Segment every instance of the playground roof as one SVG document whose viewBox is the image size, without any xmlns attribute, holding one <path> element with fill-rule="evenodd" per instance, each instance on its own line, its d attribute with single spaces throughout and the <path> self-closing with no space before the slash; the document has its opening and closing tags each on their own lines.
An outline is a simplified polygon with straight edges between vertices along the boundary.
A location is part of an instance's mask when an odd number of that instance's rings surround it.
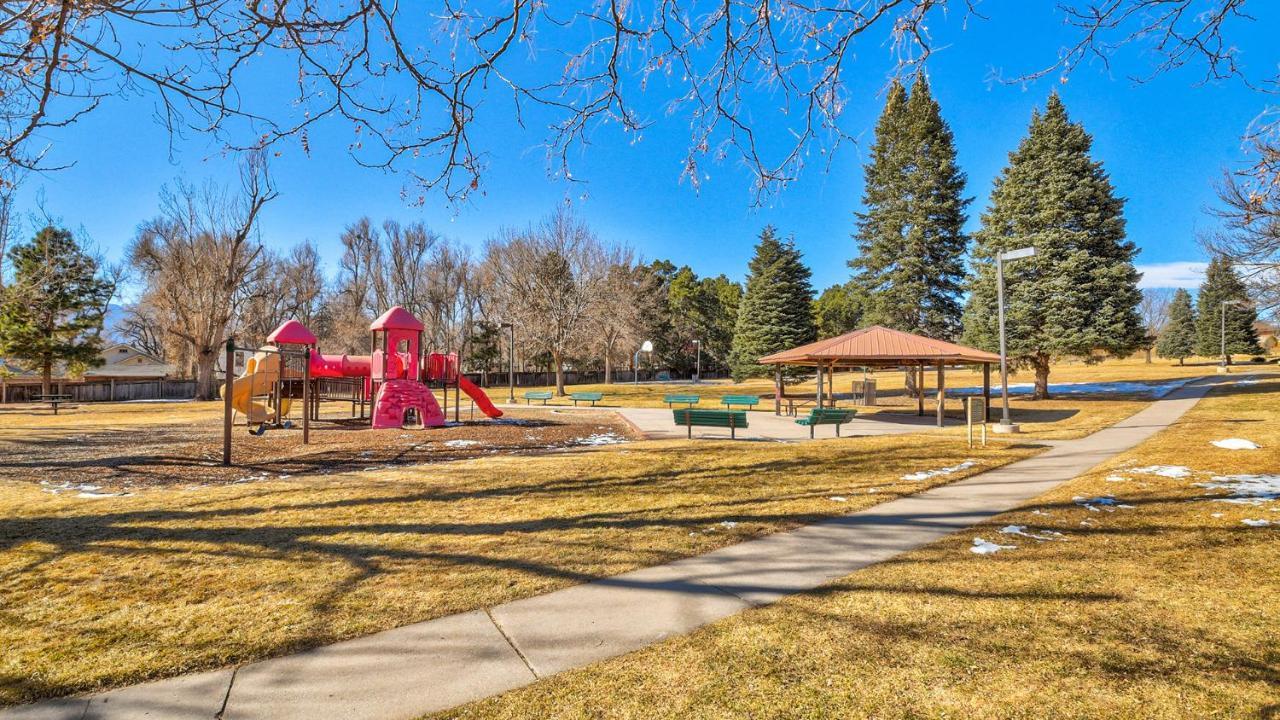
<svg viewBox="0 0 1280 720">
<path fill-rule="evenodd" d="M 879 366 L 909 364 L 966 364 L 999 363 L 999 356 L 993 353 L 876 325 L 853 331 L 837 337 L 821 340 L 760 358 L 760 364 L 862 366 Z"/>
<path fill-rule="evenodd" d="M 423 331 L 425 326 L 411 313 L 401 306 L 394 306 L 370 324 L 370 330 L 390 330 L 394 329 Z"/>
<path fill-rule="evenodd" d="M 294 344 L 315 345 L 318 341 L 314 334 L 310 332 L 308 328 L 296 319 L 291 319 L 282 324 L 267 337 L 268 342 Z"/>
</svg>

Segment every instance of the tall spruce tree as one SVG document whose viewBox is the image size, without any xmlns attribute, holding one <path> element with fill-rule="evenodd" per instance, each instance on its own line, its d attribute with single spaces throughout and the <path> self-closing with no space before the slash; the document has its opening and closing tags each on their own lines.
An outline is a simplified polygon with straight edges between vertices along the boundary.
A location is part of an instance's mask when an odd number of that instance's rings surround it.
<svg viewBox="0 0 1280 720">
<path fill-rule="evenodd" d="M 31 241 L 13 247 L 7 252 L 14 278 L 0 297 L 0 355 L 28 362 L 41 371 L 42 392 L 49 394 L 53 370 L 57 364 L 96 366 L 102 363 L 99 353 L 103 320 L 113 289 L 112 285 L 101 277 L 98 262 L 84 251 L 69 231 L 49 226 L 39 231 Z"/>
<path fill-rule="evenodd" d="M 749 266 L 746 288 L 739 307 L 730 357 L 730 364 L 734 379 L 739 381 L 748 377 L 767 377 L 771 369 L 756 362 L 762 356 L 816 340 L 816 330 L 813 312 L 813 293 L 810 270 L 804 265 L 801 254 L 792 240 L 780 241 L 774 227 L 766 226 L 761 233 Z M 787 373 L 788 379 L 796 377 L 797 371 Z"/>
<path fill-rule="evenodd" d="M 1221 256 L 1212 258 L 1206 270 L 1205 278 L 1197 294 L 1198 315 L 1196 329 L 1196 353 L 1205 356 L 1222 356 L 1225 336 L 1225 361 L 1230 364 L 1232 354 L 1255 354 L 1260 352 L 1257 332 L 1254 324 L 1257 320 L 1257 310 L 1250 304 L 1247 288 L 1235 271 L 1229 260 Z"/>
<path fill-rule="evenodd" d="M 1050 95 L 1044 113 L 1034 112 L 1028 133 L 993 186 L 990 208 L 982 217 L 982 228 L 976 236 L 969 298 L 964 320 L 966 342 L 992 351 L 999 347 L 995 259 L 996 253 L 1032 245 L 1037 256 L 1005 265 L 1008 355 L 1015 364 L 1035 370 L 1035 399 L 1047 398 L 1050 361 L 1067 356 L 1080 356 L 1091 362 L 1100 361 L 1097 351 L 1123 357 L 1142 347 L 1146 336 L 1137 308 L 1141 298 L 1137 284 L 1140 276 L 1133 264 L 1138 248 L 1126 239 L 1122 198 L 1117 197 L 1102 164 L 1090 156 L 1091 138 L 1081 125 L 1071 121 L 1057 93 Z"/>
<path fill-rule="evenodd" d="M 1167 322 L 1157 340 L 1156 351 L 1160 357 L 1168 359 L 1177 359 L 1180 366 L 1184 364 L 1185 358 L 1194 354 L 1197 330 L 1196 324 L 1197 320 L 1190 293 L 1183 289 L 1178 289 L 1170 303 Z"/>
<path fill-rule="evenodd" d="M 957 164 L 953 134 L 943 118 L 925 77 L 918 78 L 909 92 L 898 82 L 892 86 L 877 127 L 871 162 L 865 166 L 864 211 L 859 213 L 856 239 L 860 255 L 850 263 L 866 301 L 863 322 L 950 340 L 959 333 L 963 308 L 961 300 L 965 275 L 964 258 L 969 240 L 963 230 L 969 198 L 964 197 L 966 177 Z"/>
</svg>

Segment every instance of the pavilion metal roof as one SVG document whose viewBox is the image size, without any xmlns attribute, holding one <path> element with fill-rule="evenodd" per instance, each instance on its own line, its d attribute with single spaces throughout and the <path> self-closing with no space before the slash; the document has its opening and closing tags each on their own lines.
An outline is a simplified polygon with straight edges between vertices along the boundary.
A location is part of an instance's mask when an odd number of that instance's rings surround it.
<svg viewBox="0 0 1280 720">
<path fill-rule="evenodd" d="M 999 355 L 974 348 L 875 325 L 762 357 L 758 362 L 762 364 L 864 366 L 876 366 L 923 363 L 969 364 L 999 363 Z"/>
</svg>

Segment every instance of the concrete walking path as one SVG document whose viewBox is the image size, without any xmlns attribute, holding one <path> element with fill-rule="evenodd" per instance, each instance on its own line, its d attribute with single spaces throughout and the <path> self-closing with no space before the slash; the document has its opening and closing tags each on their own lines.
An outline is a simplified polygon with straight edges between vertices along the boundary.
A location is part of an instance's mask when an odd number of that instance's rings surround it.
<svg viewBox="0 0 1280 720">
<path fill-rule="evenodd" d="M 1208 383 L 1186 385 L 1120 423 L 1081 439 L 1059 442 L 1040 455 L 955 482 L 806 527 L 737 544 L 710 553 L 480 610 L 411 625 L 297 654 L 227 669 L 159 681 L 83 698 L 62 699 L 0 711 L 2 720 L 130 720 L 141 718 L 224 720 L 343 718 L 347 720 L 406 720 L 527 685 L 542 677 L 636 650 L 753 607 L 813 588 L 928 543 L 1020 505 L 1145 440 L 1176 421 L 1208 391 Z"/>
</svg>

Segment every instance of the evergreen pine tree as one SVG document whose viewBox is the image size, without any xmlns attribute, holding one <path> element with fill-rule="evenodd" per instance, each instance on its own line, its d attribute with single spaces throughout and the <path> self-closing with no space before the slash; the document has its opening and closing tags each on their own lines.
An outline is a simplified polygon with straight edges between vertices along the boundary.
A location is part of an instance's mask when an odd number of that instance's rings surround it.
<svg viewBox="0 0 1280 720">
<path fill-rule="evenodd" d="M 925 77 L 917 80 L 908 94 L 901 84 L 893 84 L 876 130 L 871 163 L 865 166 L 864 212 L 859 213 L 857 239 L 860 256 L 849 264 L 856 270 L 855 280 L 867 298 L 863 322 L 950 340 L 959 333 L 962 312 L 961 297 L 965 272 L 963 260 L 969 240 L 963 231 L 969 199 L 963 197 L 966 179 L 957 162 L 953 135 L 943 118 Z"/>
<path fill-rule="evenodd" d="M 1099 349 L 1117 357 L 1130 354 L 1144 345 L 1145 333 L 1137 308 L 1142 296 L 1137 286 L 1140 275 L 1133 265 L 1137 247 L 1126 239 L 1122 198 L 1117 197 L 1102 165 L 1090 156 L 1091 138 L 1080 124 L 1071 121 L 1057 93 L 1050 95 L 1044 113 L 1034 112 L 1028 134 L 996 180 L 989 210 L 982 216 L 982 228 L 976 236 L 971 292 L 964 318 L 966 342 L 992 351 L 999 348 L 995 256 L 1000 252 L 1028 246 L 1036 247 L 1036 256 L 1005 265 L 1007 351 L 1012 362 L 1035 369 L 1035 398 L 1047 398 L 1050 361 L 1069 355 L 1096 362 Z"/>
<path fill-rule="evenodd" d="M 1256 309 L 1250 304 L 1247 289 L 1227 258 L 1219 256 L 1211 259 L 1197 297 L 1198 315 L 1196 330 L 1196 353 L 1203 356 L 1221 356 L 1224 336 L 1226 349 L 1226 362 L 1230 365 L 1232 354 L 1255 354 L 1260 352 L 1257 332 L 1254 324 L 1257 320 Z"/>
<path fill-rule="evenodd" d="M 29 242 L 12 247 L 8 254 L 14 281 L 4 289 L 0 304 L 0 355 L 32 363 L 41 373 L 43 393 L 49 393 L 53 369 L 57 363 L 92 367 L 100 364 L 100 335 L 107 304 L 111 295 L 111 285 L 99 277 L 98 263 L 82 249 L 69 231 L 48 226 L 43 229 Z"/>
<path fill-rule="evenodd" d="M 779 241 L 775 228 L 767 225 L 760 234 L 754 257 L 750 262 L 745 292 L 739 306 L 730 359 L 734 379 L 739 381 L 748 377 L 767 377 L 772 370 L 756 362 L 762 356 L 810 342 L 817 339 L 812 307 L 813 297 L 810 271 L 803 263 L 801 254 L 792 241 Z M 802 371 L 787 373 L 789 379 Z"/>
<path fill-rule="evenodd" d="M 1185 358 L 1194 354 L 1197 334 L 1196 315 L 1191 296 L 1185 289 L 1178 289 L 1170 303 L 1167 322 L 1157 341 L 1156 352 L 1162 358 L 1179 360 L 1179 365 L 1184 364 Z"/>
</svg>

